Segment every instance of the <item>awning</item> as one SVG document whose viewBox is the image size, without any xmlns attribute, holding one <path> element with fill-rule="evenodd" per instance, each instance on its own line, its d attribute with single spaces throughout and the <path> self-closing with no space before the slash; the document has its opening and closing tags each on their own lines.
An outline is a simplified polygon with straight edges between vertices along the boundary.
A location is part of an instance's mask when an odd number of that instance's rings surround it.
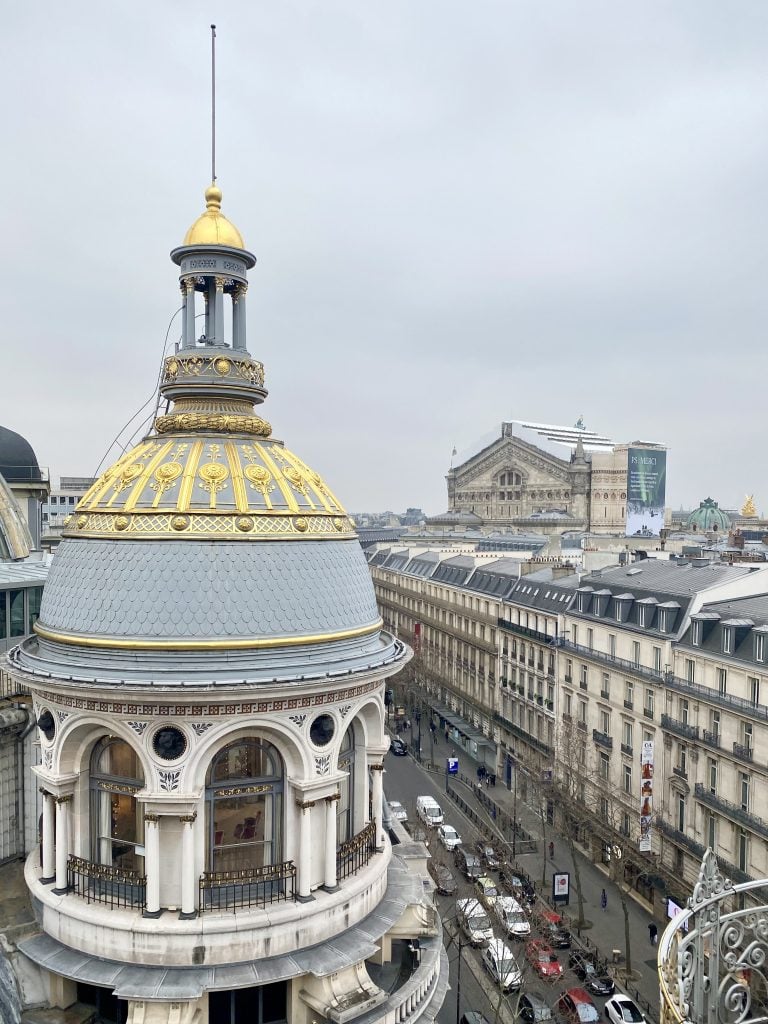
<svg viewBox="0 0 768 1024">
<path fill-rule="evenodd" d="M 426 701 L 432 709 L 452 727 L 479 747 L 495 747 L 495 743 L 474 726 L 469 724 L 466 720 L 444 704 L 425 696 Z"/>
</svg>

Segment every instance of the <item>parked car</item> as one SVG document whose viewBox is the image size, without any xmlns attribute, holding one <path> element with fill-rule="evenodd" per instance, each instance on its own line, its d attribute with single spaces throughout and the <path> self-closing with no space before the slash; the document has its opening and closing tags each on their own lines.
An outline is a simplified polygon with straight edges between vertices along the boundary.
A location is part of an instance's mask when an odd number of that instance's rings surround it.
<svg viewBox="0 0 768 1024">
<path fill-rule="evenodd" d="M 499 893 L 494 880 L 488 876 L 482 875 L 475 881 L 475 887 L 481 900 L 489 909 L 492 908 L 498 897 Z"/>
<path fill-rule="evenodd" d="M 430 829 L 440 827 L 444 822 L 443 810 L 435 799 L 428 795 L 421 795 L 417 797 L 416 804 L 417 815 L 425 826 Z"/>
<path fill-rule="evenodd" d="M 518 939 L 527 939 L 530 935 L 530 923 L 527 916 L 518 901 L 513 896 L 499 896 L 494 905 L 494 910 L 505 936 Z"/>
<path fill-rule="evenodd" d="M 569 957 L 569 965 L 576 976 L 581 980 L 588 991 L 596 995 L 603 996 L 611 995 L 615 990 L 614 980 L 606 973 L 598 970 L 594 960 L 586 953 L 579 951 L 573 951 Z"/>
<path fill-rule="evenodd" d="M 496 985 L 504 991 L 520 988 L 522 978 L 522 973 L 510 949 L 501 939 L 493 938 L 484 951 L 482 957 L 483 965 Z"/>
<path fill-rule="evenodd" d="M 535 892 L 530 882 L 513 872 L 509 865 L 503 865 L 500 871 L 499 879 L 502 886 L 524 906 L 530 908 L 535 901 Z"/>
<path fill-rule="evenodd" d="M 542 978 L 548 980 L 557 980 L 562 976 L 563 968 L 556 955 L 545 941 L 540 939 L 535 939 L 528 942 L 526 946 L 526 957 L 534 970 Z"/>
<path fill-rule="evenodd" d="M 428 863 L 428 870 L 434 881 L 438 893 L 445 895 L 451 895 L 455 894 L 457 888 L 455 879 L 449 868 L 430 859 Z"/>
<path fill-rule="evenodd" d="M 390 752 L 396 756 L 406 756 L 408 752 L 407 744 L 401 738 L 394 738 L 390 747 Z"/>
<path fill-rule="evenodd" d="M 604 1008 L 607 1019 L 613 1024 L 646 1024 L 646 1019 L 637 1006 L 630 998 L 622 994 L 616 994 L 607 1000 Z"/>
<path fill-rule="evenodd" d="M 482 867 L 479 858 L 473 853 L 461 845 L 454 852 L 455 863 L 464 876 L 469 880 L 474 880 L 480 877 L 482 871 Z"/>
<path fill-rule="evenodd" d="M 454 850 L 461 845 L 462 840 L 455 828 L 450 825 L 444 824 L 439 826 L 437 832 L 439 840 L 446 849 L 450 851 Z"/>
<path fill-rule="evenodd" d="M 400 821 L 407 821 L 408 816 L 405 807 L 398 801 L 393 800 L 388 802 L 391 817 L 395 820 Z"/>
<path fill-rule="evenodd" d="M 494 938 L 493 931 L 486 910 L 477 899 L 461 899 L 456 902 L 457 918 L 461 928 L 473 946 L 483 946 Z"/>
<path fill-rule="evenodd" d="M 555 912 L 547 908 L 540 911 L 536 916 L 543 936 L 549 944 L 558 949 L 571 948 L 571 933 L 566 929 L 560 916 Z"/>
<path fill-rule="evenodd" d="M 525 1024 L 547 1024 L 551 1021 L 553 1016 L 551 1008 L 540 994 L 532 992 L 528 992 L 520 997 L 518 1008 L 518 1015 Z"/>
<path fill-rule="evenodd" d="M 468 1011 L 462 1015 L 460 1019 L 460 1024 L 489 1024 L 488 1020 L 481 1013 L 474 1011 Z"/>
<path fill-rule="evenodd" d="M 493 847 L 479 840 L 476 847 L 478 854 L 488 870 L 495 871 L 500 869 L 500 861 Z"/>
<path fill-rule="evenodd" d="M 572 988 L 565 991 L 558 1001 L 558 1009 L 570 1024 L 597 1024 L 600 1018 L 596 1006 L 584 988 Z"/>
</svg>

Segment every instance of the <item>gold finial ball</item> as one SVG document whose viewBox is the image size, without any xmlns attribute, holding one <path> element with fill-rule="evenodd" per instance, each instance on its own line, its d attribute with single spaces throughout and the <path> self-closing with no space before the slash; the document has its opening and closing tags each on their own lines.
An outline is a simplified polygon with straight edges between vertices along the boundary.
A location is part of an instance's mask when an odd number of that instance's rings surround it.
<svg viewBox="0 0 768 1024">
<path fill-rule="evenodd" d="M 205 196 L 206 204 L 208 210 L 213 210 L 217 211 L 221 209 L 222 191 L 214 182 L 206 189 Z"/>
</svg>

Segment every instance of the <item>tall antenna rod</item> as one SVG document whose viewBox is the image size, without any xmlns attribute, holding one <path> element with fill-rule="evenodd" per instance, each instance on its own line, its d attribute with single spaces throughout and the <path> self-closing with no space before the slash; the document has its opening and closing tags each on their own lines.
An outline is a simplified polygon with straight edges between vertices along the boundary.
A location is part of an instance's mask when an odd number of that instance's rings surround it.
<svg viewBox="0 0 768 1024">
<path fill-rule="evenodd" d="M 211 165 L 212 169 L 211 176 L 212 183 L 216 183 L 215 156 L 216 158 L 216 133 L 215 129 L 216 121 L 216 96 L 215 53 L 216 26 L 212 24 L 211 27 L 211 133 Z"/>
</svg>

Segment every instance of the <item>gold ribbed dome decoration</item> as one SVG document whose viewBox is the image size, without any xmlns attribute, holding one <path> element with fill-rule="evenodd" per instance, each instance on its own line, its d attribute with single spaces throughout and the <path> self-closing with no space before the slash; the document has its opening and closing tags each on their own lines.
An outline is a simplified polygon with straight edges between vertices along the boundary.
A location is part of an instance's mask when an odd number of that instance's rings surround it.
<svg viewBox="0 0 768 1024">
<path fill-rule="evenodd" d="M 95 482 L 65 522 L 64 537 L 158 538 L 165 536 L 194 539 L 346 539 L 356 536 L 353 522 L 320 476 L 277 440 L 188 433 L 170 438 L 150 436 L 120 459 Z"/>
<path fill-rule="evenodd" d="M 213 182 L 205 191 L 206 210 L 192 225 L 184 238 L 183 245 L 221 245 L 245 250 L 245 243 L 239 231 L 221 212 L 222 190 Z"/>
</svg>

